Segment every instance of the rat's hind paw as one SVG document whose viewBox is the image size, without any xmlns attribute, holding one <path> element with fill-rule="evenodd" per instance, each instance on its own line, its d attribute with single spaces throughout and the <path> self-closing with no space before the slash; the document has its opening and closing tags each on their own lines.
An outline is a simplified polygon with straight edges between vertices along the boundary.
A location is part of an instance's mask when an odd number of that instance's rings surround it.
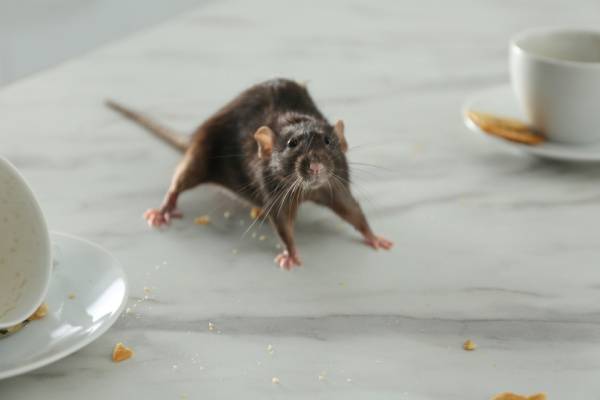
<svg viewBox="0 0 600 400">
<path fill-rule="evenodd" d="M 383 249 L 388 250 L 393 246 L 393 242 L 390 241 L 382 237 L 380 237 L 375 235 L 365 236 L 365 243 L 375 249 Z"/>
<path fill-rule="evenodd" d="M 301 265 L 301 261 L 297 254 L 290 255 L 287 250 L 277 255 L 274 261 L 278 264 L 281 269 L 289 270 L 294 267 Z"/>
<path fill-rule="evenodd" d="M 162 211 L 158 209 L 149 209 L 144 213 L 144 217 L 147 221 L 149 226 L 154 227 L 159 227 L 164 225 L 168 225 L 173 218 L 181 218 L 182 214 L 178 210 L 166 211 Z"/>
</svg>

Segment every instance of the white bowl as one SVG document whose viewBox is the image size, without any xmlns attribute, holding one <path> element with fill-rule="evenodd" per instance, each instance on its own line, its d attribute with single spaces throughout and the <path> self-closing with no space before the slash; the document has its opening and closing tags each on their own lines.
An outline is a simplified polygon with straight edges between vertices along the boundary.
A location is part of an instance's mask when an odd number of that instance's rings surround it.
<svg viewBox="0 0 600 400">
<path fill-rule="evenodd" d="M 43 214 L 32 191 L 13 165 L 4 159 L 0 157 L 0 328 L 6 328 L 17 324 L 28 318 L 43 301 L 48 291 L 52 262 L 49 234 Z"/>
</svg>

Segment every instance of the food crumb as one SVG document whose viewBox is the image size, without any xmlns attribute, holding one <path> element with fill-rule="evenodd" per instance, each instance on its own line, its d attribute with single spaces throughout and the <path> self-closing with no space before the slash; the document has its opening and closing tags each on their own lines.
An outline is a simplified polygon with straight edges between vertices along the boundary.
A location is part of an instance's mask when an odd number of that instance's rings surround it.
<svg viewBox="0 0 600 400">
<path fill-rule="evenodd" d="M 492 400 L 546 400 L 547 398 L 545 393 L 540 393 L 529 396 L 525 396 L 519 395 L 509 392 L 504 392 L 493 397 Z"/>
<path fill-rule="evenodd" d="M 251 219 L 256 219 L 261 217 L 263 213 L 262 209 L 257 207 L 252 207 L 250 211 L 250 215 Z"/>
<path fill-rule="evenodd" d="M 46 303 L 42 303 L 36 310 L 28 319 L 29 320 L 38 320 L 43 318 L 47 315 L 48 311 L 48 306 Z"/>
<path fill-rule="evenodd" d="M 463 345 L 463 349 L 467 351 L 471 351 L 475 350 L 477 346 L 472 340 L 469 339 L 465 341 Z"/>
<path fill-rule="evenodd" d="M 272 345 L 270 343 L 267 347 L 267 352 L 271 355 L 273 355 L 274 351 L 274 349 Z"/>
<path fill-rule="evenodd" d="M 266 240 L 267 237 L 265 235 L 261 235 L 259 238 L 260 241 L 262 241 Z"/>
<path fill-rule="evenodd" d="M 72 300 L 76 298 L 76 295 L 73 293 L 71 293 L 68 295 L 68 299 Z"/>
<path fill-rule="evenodd" d="M 326 378 L 326 372 L 322 372 L 322 373 L 318 375 L 318 380 L 320 381 L 324 381 Z"/>
<path fill-rule="evenodd" d="M 271 384 L 278 384 L 280 383 L 280 379 L 277 377 L 273 377 L 271 382 L 273 383 Z"/>
<path fill-rule="evenodd" d="M 353 382 L 352 381 L 352 378 L 348 378 L 345 380 L 349 383 Z"/>
<path fill-rule="evenodd" d="M 125 346 L 122 342 L 118 342 L 115 346 L 112 353 L 112 360 L 115 362 L 120 362 L 128 359 L 132 357 L 134 354 L 133 350 Z"/>
<path fill-rule="evenodd" d="M 204 216 L 197 217 L 194 221 L 195 224 L 202 225 L 206 225 L 210 223 L 211 221 L 210 217 L 207 215 L 202 215 Z"/>
<path fill-rule="evenodd" d="M 215 327 L 215 326 L 212 322 L 208 322 L 208 330 L 210 331 L 214 331 Z"/>
<path fill-rule="evenodd" d="M 231 213 L 229 211 L 225 211 L 223 215 L 225 219 L 229 219 L 231 217 Z"/>
</svg>

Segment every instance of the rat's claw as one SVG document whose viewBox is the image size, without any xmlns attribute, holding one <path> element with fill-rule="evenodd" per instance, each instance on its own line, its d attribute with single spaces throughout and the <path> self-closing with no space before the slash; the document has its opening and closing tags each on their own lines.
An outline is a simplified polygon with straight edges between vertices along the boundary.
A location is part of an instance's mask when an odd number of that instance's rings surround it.
<svg viewBox="0 0 600 400">
<path fill-rule="evenodd" d="M 144 214 L 144 218 L 145 218 L 149 226 L 154 227 L 158 227 L 164 224 L 166 224 L 166 221 L 162 213 L 157 209 L 148 209 Z"/>
<path fill-rule="evenodd" d="M 281 269 L 289 270 L 296 266 L 300 266 L 301 262 L 297 254 L 290 255 L 287 250 L 277 255 L 274 261 L 278 264 Z"/>
<path fill-rule="evenodd" d="M 383 249 L 388 250 L 393 246 L 393 242 L 390 241 L 382 237 L 380 237 L 375 235 L 372 235 L 365 237 L 365 243 L 377 250 L 378 249 Z"/>
<path fill-rule="evenodd" d="M 169 224 L 172 218 L 181 218 L 182 214 L 177 210 L 169 211 L 162 211 L 158 209 L 148 209 L 143 215 L 147 222 L 149 226 L 154 227 L 158 227 Z"/>
</svg>

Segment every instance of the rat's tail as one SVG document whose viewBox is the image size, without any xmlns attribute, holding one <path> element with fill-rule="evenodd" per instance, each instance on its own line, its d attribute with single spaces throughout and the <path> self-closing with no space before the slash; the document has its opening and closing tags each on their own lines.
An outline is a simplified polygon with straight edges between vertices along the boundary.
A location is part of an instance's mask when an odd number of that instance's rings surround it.
<svg viewBox="0 0 600 400">
<path fill-rule="evenodd" d="M 188 148 L 189 142 L 185 136 L 178 133 L 139 113 L 117 103 L 111 100 L 107 100 L 106 105 L 110 108 L 116 111 L 145 128 L 159 138 L 176 149 L 181 151 L 185 151 Z"/>
</svg>

